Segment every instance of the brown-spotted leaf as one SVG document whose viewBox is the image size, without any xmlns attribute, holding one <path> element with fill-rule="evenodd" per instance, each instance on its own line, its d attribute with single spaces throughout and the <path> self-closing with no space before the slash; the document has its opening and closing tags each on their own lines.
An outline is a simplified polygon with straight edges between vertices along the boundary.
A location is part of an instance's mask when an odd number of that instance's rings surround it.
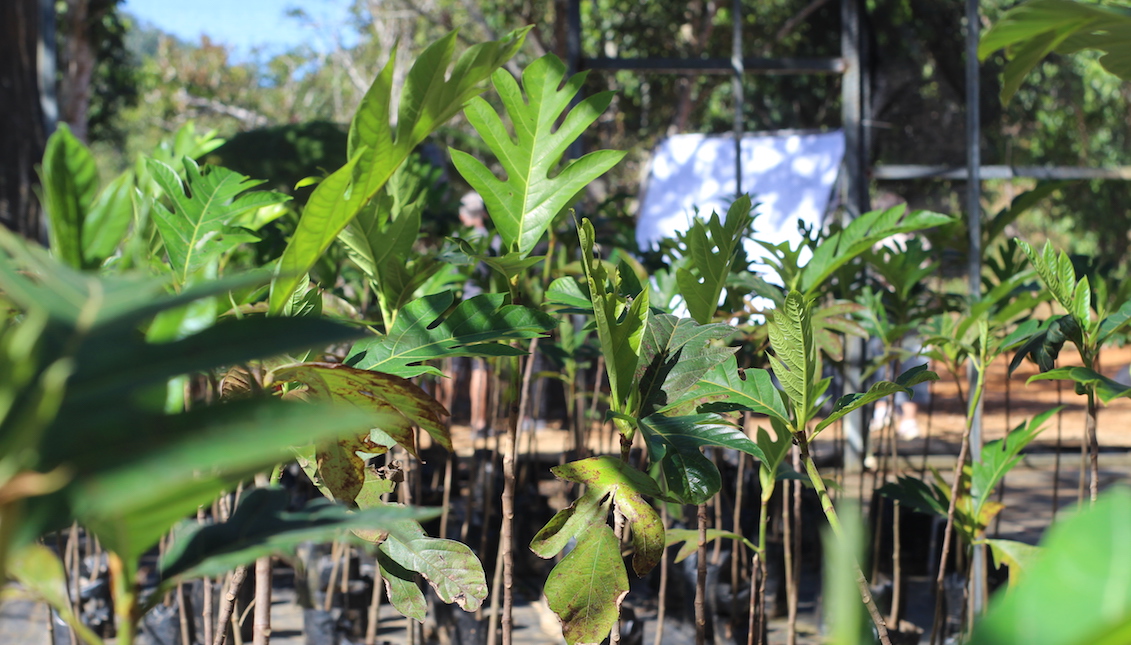
<svg viewBox="0 0 1131 645">
<path fill-rule="evenodd" d="M 407 570 L 420 573 L 428 582 L 442 601 L 456 604 L 466 611 L 471 612 L 477 611 L 488 593 L 485 575 L 480 561 L 468 546 L 457 541 L 427 536 L 418 522 L 407 520 L 390 525 L 388 537 L 381 546 L 381 552 Z"/>
<path fill-rule="evenodd" d="M 585 494 L 570 507 L 558 513 L 532 540 L 531 549 L 538 555 L 545 558 L 553 557 L 565 547 L 571 539 L 576 537 L 579 543 L 589 538 L 590 531 L 602 525 L 607 514 L 610 497 L 617 511 L 623 514 L 631 530 L 634 549 L 633 569 L 641 577 L 659 563 L 664 547 L 664 528 L 660 516 L 642 496 L 662 497 L 660 489 L 648 475 L 611 456 L 599 456 L 562 465 L 551 469 L 556 476 L 564 480 L 586 484 Z"/>
<path fill-rule="evenodd" d="M 403 473 L 398 469 L 388 467 L 377 469 L 366 467 L 364 483 L 355 500 L 358 509 L 362 510 L 387 505 L 382 499 L 382 496 L 393 492 L 398 482 L 403 481 Z M 375 544 L 381 544 L 388 535 L 388 531 L 381 529 L 353 529 L 353 533 L 362 539 Z"/>
<path fill-rule="evenodd" d="M 376 416 L 374 426 L 387 434 L 412 454 L 417 457 L 413 427 L 418 426 L 426 431 L 442 446 L 451 452 L 452 446 L 449 431 L 441 419 L 449 413 L 439 402 L 409 380 L 393 375 L 350 367 L 339 363 L 310 362 L 275 368 L 268 377 L 269 382 L 294 381 L 306 384 L 314 394 L 373 411 Z"/>
<path fill-rule="evenodd" d="M 334 498 L 347 504 L 353 504 L 365 485 L 366 475 L 366 459 L 357 453 L 371 455 L 385 453 L 388 448 L 376 442 L 367 434 L 341 439 L 333 443 L 323 445 L 318 448 L 316 457 L 317 469 L 322 484 L 332 493 Z"/>
<path fill-rule="evenodd" d="M 585 533 L 584 539 L 579 538 L 577 545 L 551 572 L 544 589 L 548 604 L 562 623 L 563 635 L 568 645 L 598 643 L 608 637 L 617 620 L 621 602 L 629 590 L 627 574 L 620 552 L 620 542 L 607 524 L 598 524 Z"/>
</svg>

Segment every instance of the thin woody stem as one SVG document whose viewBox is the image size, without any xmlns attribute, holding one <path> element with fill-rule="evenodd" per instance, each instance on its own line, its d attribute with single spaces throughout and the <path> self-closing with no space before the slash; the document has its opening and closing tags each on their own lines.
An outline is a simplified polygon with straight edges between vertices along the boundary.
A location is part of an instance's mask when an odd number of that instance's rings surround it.
<svg viewBox="0 0 1131 645">
<path fill-rule="evenodd" d="M 843 538 L 843 529 L 822 478 L 810 455 L 808 440 L 803 431 L 794 434 L 806 472 L 818 496 L 823 511 L 834 534 L 838 539 Z M 891 645 L 885 621 L 878 609 L 872 596 L 867 580 L 859 566 L 858 562 L 854 562 L 856 582 L 864 604 L 875 627 L 880 641 L 882 645 Z"/>
</svg>

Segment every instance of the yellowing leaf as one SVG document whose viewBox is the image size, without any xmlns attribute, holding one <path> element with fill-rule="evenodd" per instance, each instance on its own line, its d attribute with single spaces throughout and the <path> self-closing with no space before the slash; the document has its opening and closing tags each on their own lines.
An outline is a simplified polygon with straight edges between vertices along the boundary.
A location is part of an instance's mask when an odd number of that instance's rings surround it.
<svg viewBox="0 0 1131 645">
<path fill-rule="evenodd" d="M 620 552 L 619 542 L 609 525 L 602 524 L 594 527 L 578 544 L 551 572 L 544 589 L 549 607 L 561 619 L 565 640 L 569 645 L 599 643 L 607 637 L 617 620 L 621 602 L 629 590 L 627 574 Z"/>
<path fill-rule="evenodd" d="M 450 451 L 452 447 L 449 431 L 441 418 L 448 414 L 442 405 L 412 382 L 397 376 L 353 368 L 342 364 L 313 362 L 281 367 L 269 373 L 268 382 L 295 381 L 306 384 L 313 395 L 354 406 L 372 412 L 372 427 L 385 433 L 416 457 L 415 427 L 419 426 L 429 433 L 438 443 Z M 376 454 L 384 453 L 388 447 L 375 439 L 367 431 L 320 447 L 317 456 L 318 472 L 322 482 L 338 500 L 352 504 L 365 483 L 365 460 L 357 453 Z"/>
</svg>

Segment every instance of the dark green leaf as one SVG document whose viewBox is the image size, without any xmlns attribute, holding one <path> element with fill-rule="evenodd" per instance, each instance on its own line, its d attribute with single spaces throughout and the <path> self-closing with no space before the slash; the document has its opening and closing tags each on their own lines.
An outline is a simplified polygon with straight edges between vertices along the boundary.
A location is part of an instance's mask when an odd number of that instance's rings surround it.
<svg viewBox="0 0 1131 645">
<path fill-rule="evenodd" d="M 1089 388 L 1093 388 L 1100 400 L 1106 404 L 1117 398 L 1125 397 L 1131 395 L 1131 386 L 1127 386 L 1093 370 L 1083 367 L 1075 366 L 1055 369 L 1030 377 L 1028 382 L 1040 380 L 1054 380 L 1063 379 L 1070 380 Z"/>
<path fill-rule="evenodd" d="M 311 500 L 299 511 L 288 511 L 289 494 L 281 489 L 254 489 L 243 496 L 230 519 L 221 524 L 201 525 L 189 520 L 183 524 L 161 562 L 162 574 L 167 578 L 179 576 L 186 578 L 219 575 L 262 556 L 290 554 L 300 543 L 308 541 L 328 542 L 343 535 L 347 529 L 389 526 L 397 521 L 435 517 L 438 511 L 389 506 L 361 511 L 350 511 L 344 506 L 325 499 Z"/>
<path fill-rule="evenodd" d="M 701 504 L 717 492 L 721 486 L 720 474 L 712 460 L 704 456 L 700 449 L 705 446 L 714 446 L 742 451 L 760 460 L 766 459 L 761 449 L 738 428 L 726 422 L 719 415 L 705 414 L 677 417 L 666 417 L 660 414 L 654 414 L 639 420 L 639 427 L 644 434 L 651 461 L 661 463 L 668 488 L 675 497 L 686 504 Z"/>
<path fill-rule="evenodd" d="M 727 338 L 735 332 L 734 328 L 721 324 L 700 324 L 689 318 L 681 319 L 669 314 L 648 315 L 640 350 L 639 363 L 633 377 L 639 388 L 639 415 L 644 416 L 679 399 L 694 386 L 707 371 L 732 358 L 737 347 L 711 346 L 713 342 Z"/>
</svg>

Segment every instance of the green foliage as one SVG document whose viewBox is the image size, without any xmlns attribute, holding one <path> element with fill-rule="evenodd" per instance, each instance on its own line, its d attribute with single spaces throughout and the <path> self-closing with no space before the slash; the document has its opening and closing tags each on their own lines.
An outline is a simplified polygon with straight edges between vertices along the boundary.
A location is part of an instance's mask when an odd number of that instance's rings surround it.
<svg viewBox="0 0 1131 645">
<path fill-rule="evenodd" d="M 78 521 L 100 540 L 118 569 L 114 593 L 122 628 L 128 636 L 140 615 L 135 589 L 138 560 L 176 523 L 240 481 L 286 458 L 288 445 L 336 437 L 366 424 L 366 415 L 344 410 L 258 398 L 171 414 L 163 413 L 163 384 L 177 376 L 356 337 L 355 331 L 323 320 L 246 318 L 230 321 L 166 342 L 152 344 L 140 330 L 166 311 L 256 283 L 249 277 L 212 282 L 171 295 L 162 281 L 86 276 L 53 261 L 43 253 L 0 231 L 0 287 L 11 308 L 27 317 L 17 330 L 5 325 L 4 339 L 29 341 L 20 355 L 8 349 L 5 356 L 19 361 L 5 385 L 2 444 L 17 451 L 0 458 L 0 487 L 18 483 L 26 492 L 0 504 L 5 527 L 0 556 L 6 560 L 10 549 L 24 547 L 41 534 Z"/>
<path fill-rule="evenodd" d="M 828 642 L 833 645 L 853 645 L 869 642 L 872 638 L 854 580 L 859 574 L 857 555 L 863 551 L 864 541 L 864 529 L 860 520 L 860 511 L 849 499 L 840 504 L 840 515 L 847 516 L 846 530 L 839 534 L 829 530 L 822 531 L 822 543 L 825 553 L 829 554 L 824 564 L 824 590 L 828 601 L 829 623 L 832 627 Z"/>
<path fill-rule="evenodd" d="M 353 505 L 364 487 L 367 473 L 366 460 L 358 454 L 373 455 L 387 452 L 390 439 L 418 458 L 414 428 L 421 427 L 440 445 L 451 452 L 452 448 L 450 433 L 442 418 L 448 413 L 437 401 L 409 380 L 388 374 L 353 368 L 337 363 L 308 363 L 278 367 L 267 374 L 266 383 L 294 381 L 305 384 L 311 394 L 320 399 L 350 406 L 371 413 L 368 426 L 373 429 L 318 446 L 316 451 L 317 481 L 335 500 Z"/>
<path fill-rule="evenodd" d="M 562 621 L 564 637 L 568 645 L 580 643 L 597 643 L 606 638 L 618 619 L 620 604 L 629 590 L 628 579 L 620 553 L 620 543 L 613 531 L 607 524 L 601 523 L 591 527 L 584 540 L 565 556 L 551 574 L 543 589 L 549 607 Z"/>
<path fill-rule="evenodd" d="M 390 105 L 395 57 L 385 67 L 368 91 L 351 124 L 348 143 L 349 162 L 320 183 L 310 197 L 293 237 L 280 260 L 270 299 L 270 311 L 278 315 L 305 275 L 341 232 L 386 183 L 398 167 L 429 134 L 457 113 L 467 100 L 481 91 L 480 83 L 513 56 L 522 43 L 526 29 L 511 34 L 502 40 L 472 46 L 458 58 L 447 77 L 455 46 L 455 32 L 433 43 L 415 60 L 402 89 L 395 130 L 390 124 L 392 114 Z"/>
<path fill-rule="evenodd" d="M 10 575 L 29 592 L 52 607 L 59 616 L 82 640 L 91 645 L 100 645 L 104 642 L 74 614 L 67 590 L 67 578 L 62 562 L 51 549 L 41 544 L 31 544 L 26 546 L 13 557 Z"/>
<path fill-rule="evenodd" d="M 896 234 L 912 232 L 949 223 L 954 220 L 951 216 L 925 211 L 906 212 L 906 206 L 902 204 L 889 209 L 874 211 L 860 215 L 843 228 L 822 241 L 814 251 L 813 256 L 801 271 L 795 284 L 787 282 L 787 287 L 797 289 L 810 297 L 840 268 L 884 239 Z"/>
<path fill-rule="evenodd" d="M 992 520 L 1003 508 L 1001 504 L 990 499 L 994 491 L 1008 472 L 1021 461 L 1021 451 L 1030 444 L 1043 429 L 1046 421 L 1060 409 L 1054 408 L 1018 425 L 1005 438 L 989 442 L 982 448 L 982 460 L 964 468 L 958 494 L 955 527 L 965 544 L 969 545 L 984 540 L 986 530 Z M 950 488 L 936 472 L 935 483 L 929 484 L 912 477 L 900 477 L 897 483 L 886 483 L 880 490 L 881 494 L 922 512 L 946 518 L 950 499 Z"/>
<path fill-rule="evenodd" d="M 751 198 L 744 194 L 732 203 L 722 223 L 715 212 L 707 222 L 697 217 L 686 232 L 678 236 L 688 259 L 687 264 L 676 269 L 677 284 L 693 319 L 702 324 L 706 324 L 714 318 L 720 297 L 729 277 L 736 253 L 747 235 L 754 219 Z"/>
<path fill-rule="evenodd" d="M 782 421 L 788 421 L 789 414 L 785 407 L 780 391 L 774 387 L 770 373 L 766 370 L 756 368 L 740 370 L 737 365 L 737 359 L 731 356 L 704 374 L 694 389 L 688 391 L 658 411 L 666 413 L 679 413 L 689 405 L 698 405 L 698 410 L 721 412 L 739 409 L 767 415 Z"/>
<path fill-rule="evenodd" d="M 463 177 L 482 196 L 507 252 L 524 258 L 530 254 L 556 216 L 575 199 L 588 184 L 619 162 L 625 153 L 617 151 L 595 151 L 570 162 L 555 173 L 557 165 L 569 147 L 608 107 L 613 93 L 606 92 L 589 96 L 570 109 L 570 103 L 580 90 L 587 74 L 583 73 L 565 79 L 565 65 L 554 54 L 547 54 L 528 65 L 522 73 L 522 90 L 511 74 L 502 68 L 494 72 L 492 80 L 513 125 L 514 137 L 509 134 L 501 118 L 485 99 L 476 97 L 466 107 L 467 118 L 500 161 L 506 174 L 506 181 L 500 180 L 484 165 L 469 154 L 452 149 L 452 161 Z"/>
<path fill-rule="evenodd" d="M 281 489 L 253 489 L 243 496 L 231 518 L 223 523 L 203 525 L 193 521 L 184 521 L 176 533 L 172 545 L 161 560 L 160 567 L 167 586 L 176 578 L 185 579 L 220 575 L 238 566 L 252 562 L 262 555 L 293 555 L 294 548 L 306 541 L 328 542 L 337 537 L 342 531 L 352 528 L 367 528 L 377 525 L 388 526 L 405 518 L 423 519 L 437 515 L 435 511 L 390 506 L 353 512 L 344 506 L 325 499 L 313 500 L 297 511 L 288 511 L 289 494 Z"/>
<path fill-rule="evenodd" d="M 661 465 L 669 494 L 685 504 L 702 504 L 721 489 L 721 476 L 715 463 L 701 452 L 702 447 L 711 446 L 738 450 L 759 459 L 764 459 L 761 449 L 740 429 L 716 414 L 700 414 L 676 417 L 655 414 L 638 420 L 638 426 L 644 435 L 651 461 Z"/>
<path fill-rule="evenodd" d="M 49 138 L 40 170 L 42 199 L 49 227 L 51 246 L 56 257 L 68 266 L 79 269 L 95 269 L 112 255 L 130 223 L 133 213 L 132 198 L 134 194 L 131 176 L 124 174 L 99 191 L 98 173 L 95 160 L 89 149 L 78 140 L 64 122 Z"/>
<path fill-rule="evenodd" d="M 677 564 L 697 552 L 699 531 L 695 529 L 667 529 L 665 536 L 665 546 L 681 545 L 672 561 Z M 718 529 L 707 529 L 705 538 L 708 543 L 718 539 L 740 540 L 751 549 L 757 548 L 750 541 L 739 535 L 731 532 Z"/>
<path fill-rule="evenodd" d="M 1131 388 L 1092 369 L 1078 366 L 1060 367 L 1034 375 L 1029 378 L 1028 382 L 1040 380 L 1057 380 L 1061 379 L 1073 381 L 1077 385 L 1078 393 L 1084 393 L 1083 391 L 1093 391 L 1104 404 L 1108 403 L 1117 398 L 1131 396 Z"/>
<path fill-rule="evenodd" d="M 412 455 L 417 457 L 414 427 L 421 427 L 440 445 L 449 451 L 453 450 L 449 430 L 443 420 L 447 413 L 443 406 L 413 382 L 394 375 L 354 368 L 338 363 L 309 362 L 276 368 L 269 373 L 266 383 L 296 381 L 305 384 L 313 395 L 372 411 L 374 416 L 371 426 L 380 429 L 394 439 Z"/>
<path fill-rule="evenodd" d="M 639 363 L 640 350 L 647 324 L 648 304 L 648 291 L 642 291 L 634 297 L 627 298 L 619 294 L 620 279 L 618 269 L 610 273 L 605 266 L 594 254 L 594 230 L 591 222 L 585 218 L 578 230 L 582 256 L 582 263 L 593 308 L 598 338 L 606 354 L 606 369 L 612 394 L 610 406 L 614 412 L 624 412 L 629 409 L 634 384 L 632 379 Z"/>
<path fill-rule="evenodd" d="M 817 349 L 813 341 L 810 306 L 803 294 L 792 290 L 787 296 L 783 307 L 777 309 L 768 323 L 769 337 L 773 353 L 769 356 L 774 371 L 790 404 L 795 432 L 802 430 L 816 412 L 818 394 L 815 387 L 823 391 L 824 387 L 817 385 L 820 374 Z"/>
<path fill-rule="evenodd" d="M 1119 486 L 1106 493 L 1091 507 L 1051 527 L 1042 542 L 1042 552 L 1028 567 L 1020 582 L 994 599 L 987 614 L 976 624 L 970 641 L 971 645 L 1085 645 L 1114 645 L 1127 642 L 1131 634 L 1131 555 L 1128 538 L 1131 534 L 1131 490 Z"/>
<path fill-rule="evenodd" d="M 440 170 L 414 155 L 395 172 L 386 185 L 365 208 L 361 209 L 341 234 L 339 239 L 346 245 L 350 257 L 374 284 L 382 311 L 382 319 L 387 329 L 395 324 L 397 314 L 414 296 L 417 290 L 443 267 L 432 252 L 419 253 L 416 243 L 421 231 L 422 216 L 430 198 L 429 188 L 439 180 Z"/>
<path fill-rule="evenodd" d="M 1027 570 L 1031 568 L 1042 552 L 1042 548 L 1018 541 L 1003 539 L 989 539 L 985 541 L 990 548 L 992 556 L 997 567 L 1007 566 L 1009 570 L 1009 584 L 1011 588 L 1017 584 Z"/>
<path fill-rule="evenodd" d="M 657 409 L 666 407 L 693 390 L 707 372 L 732 358 L 737 348 L 711 345 L 712 343 L 729 338 L 735 332 L 731 326 L 719 324 L 700 324 L 691 319 L 681 319 L 669 314 L 650 314 L 647 318 L 645 332 L 641 341 L 639 359 L 632 377 L 638 388 L 633 407 L 637 416 L 647 416 Z"/>
<path fill-rule="evenodd" d="M 282 194 L 266 191 L 245 192 L 265 182 L 254 180 L 222 167 L 209 167 L 203 172 L 192 159 L 187 157 L 182 160 L 187 180 L 184 186 L 174 169 L 158 161 L 150 160 L 148 166 L 149 172 L 173 204 L 172 211 L 158 204 L 154 212 L 154 220 L 163 240 L 176 285 L 186 284 L 222 255 L 243 243 L 257 241 L 257 237 L 237 226 L 238 220 L 250 211 L 281 203 L 290 198 Z"/>
<path fill-rule="evenodd" d="M 660 489 L 650 477 L 619 460 L 608 456 L 602 456 L 569 463 L 550 469 L 560 479 L 585 485 L 584 492 L 570 507 L 559 512 L 538 533 L 531 542 L 531 550 L 542 558 L 551 558 L 564 549 L 573 538 L 584 542 L 587 538 L 586 533 L 596 525 L 605 525 L 610 509 L 624 516 L 631 531 L 634 547 L 633 568 L 638 576 L 643 576 L 659 563 L 664 548 L 664 528 L 659 515 L 642 496 L 661 497 Z"/>
<path fill-rule="evenodd" d="M 382 571 L 394 574 L 399 583 L 397 587 L 400 592 L 411 594 L 412 590 L 404 582 L 413 582 L 412 587 L 416 589 L 414 596 L 423 597 L 412 576 L 405 576 L 403 572 L 415 572 L 423 576 L 442 601 L 449 604 L 453 603 L 469 612 L 477 611 L 488 594 L 487 584 L 481 563 L 469 547 L 457 541 L 427 536 L 418 523 L 412 520 L 404 520 L 390 524 L 388 530 L 388 538 L 377 547 L 381 555 Z M 400 567 L 388 567 L 389 560 L 395 563 Z"/>
<path fill-rule="evenodd" d="M 539 337 L 557 326 L 556 320 L 546 314 L 518 305 L 504 304 L 506 297 L 502 294 L 482 294 L 461 302 L 445 316 L 454 301 L 454 295 L 449 291 L 415 300 L 406 305 L 387 334 L 363 340 L 355 344 L 346 362 L 351 366 L 409 378 L 422 374 L 440 374 L 439 370 L 423 362 L 431 359 L 466 356 L 520 356 L 524 351 L 501 341 Z"/>
<path fill-rule="evenodd" d="M 347 135 L 342 126 L 328 121 L 317 120 L 299 123 L 292 123 L 238 132 L 204 157 L 209 164 L 225 167 L 245 175 L 265 179 L 274 190 L 294 191 L 296 200 L 303 204 L 309 195 L 309 190 L 296 189 L 296 185 L 303 179 L 324 174 L 326 170 L 341 167 L 347 160 Z"/>
<path fill-rule="evenodd" d="M 1054 52 L 1068 54 L 1087 49 L 1095 49 L 1104 53 L 1098 60 L 1105 70 L 1125 80 L 1131 80 L 1131 9 L 1067 0 L 1031 0 L 1014 8 L 1002 15 L 982 37 L 978 51 L 979 58 L 985 60 L 992 52 L 1005 48 L 1009 61 L 1003 72 L 1003 83 L 1000 97 L 1003 104 L 1009 102 L 1029 74 L 1045 57 Z"/>
<path fill-rule="evenodd" d="M 847 414 L 864 406 L 902 391 L 909 395 L 913 395 L 912 386 L 929 381 L 939 380 L 937 374 L 929 371 L 927 363 L 915 367 L 898 376 L 895 381 L 881 381 L 876 383 L 865 393 L 854 393 L 846 394 L 836 401 L 830 414 L 820 421 L 815 427 L 813 431 L 814 436 L 821 431 Z"/>
</svg>

